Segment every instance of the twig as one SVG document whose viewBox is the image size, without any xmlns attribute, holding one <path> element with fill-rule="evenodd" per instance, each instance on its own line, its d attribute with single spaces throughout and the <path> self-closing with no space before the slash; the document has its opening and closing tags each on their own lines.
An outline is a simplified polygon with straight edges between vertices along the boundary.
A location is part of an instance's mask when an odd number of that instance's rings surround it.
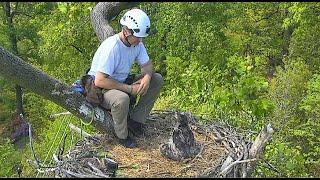
<svg viewBox="0 0 320 180">
<path fill-rule="evenodd" d="M 224 162 L 224 158 L 222 157 L 220 157 L 219 164 L 213 167 L 208 168 L 203 171 L 202 174 L 201 174 L 197 177 L 209 177 L 212 172 L 216 172 L 215 175 L 217 172 L 218 170 L 217 169 L 222 166 L 223 162 Z"/>
<path fill-rule="evenodd" d="M 252 159 L 240 160 L 238 160 L 233 162 L 219 173 L 218 175 L 220 176 L 221 175 L 225 175 L 230 168 L 237 164 L 242 163 L 250 162 L 258 160 L 255 158 Z"/>
<path fill-rule="evenodd" d="M 97 175 L 107 178 L 109 178 L 109 176 L 105 175 L 101 170 L 95 167 L 92 163 L 88 162 L 88 164 L 92 169 L 98 173 Z"/>
<path fill-rule="evenodd" d="M 61 112 L 63 113 L 59 113 L 50 115 L 51 120 L 52 119 L 62 115 L 73 115 L 69 112 Z"/>
<path fill-rule="evenodd" d="M 246 143 L 245 145 L 245 141 L 242 141 L 242 145 L 244 149 L 244 152 L 243 159 L 247 159 L 249 155 L 248 149 Z M 241 169 L 242 174 L 242 178 L 248 177 L 247 176 L 247 171 L 246 173 L 247 165 L 246 163 L 243 163 L 240 169 Z"/>
<path fill-rule="evenodd" d="M 57 167 L 53 168 L 45 168 L 44 170 L 41 168 L 37 168 L 37 171 L 40 173 L 44 173 L 53 172 L 57 170 Z"/>
<path fill-rule="evenodd" d="M 92 135 L 88 133 L 83 130 L 82 130 L 76 126 L 71 123 L 69 125 L 70 129 L 80 134 L 83 133 L 81 134 L 85 137 L 93 136 Z"/>
<path fill-rule="evenodd" d="M 201 149 L 199 153 L 189 162 L 192 163 L 196 160 L 194 159 L 198 158 L 199 157 L 199 155 L 200 157 L 204 149 L 204 147 L 215 143 L 211 142 L 209 143 L 203 144 L 201 147 Z M 216 149 L 218 149 L 217 147 Z"/>
<path fill-rule="evenodd" d="M 264 159 L 262 159 L 264 163 L 265 163 L 269 166 L 266 168 L 268 168 L 276 172 L 280 175 L 281 178 L 282 174 L 279 170 L 278 170 L 271 164 L 266 160 Z"/>
<path fill-rule="evenodd" d="M 99 178 L 99 176 L 92 175 L 88 175 L 76 173 L 69 170 L 62 169 L 63 172 L 71 175 L 74 177 L 83 178 Z"/>
<path fill-rule="evenodd" d="M 61 159 L 63 155 L 65 147 L 65 143 L 67 135 L 66 133 L 63 138 L 63 140 L 59 146 L 58 157 L 58 159 Z"/>
</svg>

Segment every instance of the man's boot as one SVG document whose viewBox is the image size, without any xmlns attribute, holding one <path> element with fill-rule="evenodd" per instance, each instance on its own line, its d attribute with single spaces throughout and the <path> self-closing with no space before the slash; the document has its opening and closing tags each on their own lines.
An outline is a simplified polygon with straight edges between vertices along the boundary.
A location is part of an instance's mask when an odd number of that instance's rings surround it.
<svg viewBox="0 0 320 180">
<path fill-rule="evenodd" d="M 119 139 L 119 143 L 125 147 L 128 148 L 133 148 L 137 147 L 137 145 L 136 141 L 132 138 L 128 136 L 126 139 Z"/>
<path fill-rule="evenodd" d="M 142 137 L 144 133 L 145 129 L 145 125 L 141 123 L 135 121 L 131 119 L 128 119 L 128 129 L 134 136 L 138 137 Z"/>
</svg>

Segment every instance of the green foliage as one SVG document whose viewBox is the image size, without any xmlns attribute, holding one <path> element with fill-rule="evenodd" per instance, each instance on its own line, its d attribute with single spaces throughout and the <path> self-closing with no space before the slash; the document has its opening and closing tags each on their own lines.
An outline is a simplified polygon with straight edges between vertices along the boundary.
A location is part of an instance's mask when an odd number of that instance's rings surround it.
<svg viewBox="0 0 320 180">
<path fill-rule="evenodd" d="M 291 131 L 299 143 L 303 145 L 302 151 L 304 155 L 310 169 L 315 169 L 320 166 L 320 150 L 319 146 L 320 138 L 320 110 L 319 105 L 320 101 L 319 97 L 320 97 L 320 74 L 315 74 L 313 78 L 308 82 L 306 95 L 301 102 L 299 107 L 305 114 L 305 120 L 294 129 Z M 319 171 L 315 171 L 314 176 L 320 176 Z"/>
<path fill-rule="evenodd" d="M 228 9 L 226 13 L 230 14 L 231 18 L 228 22 L 228 27 L 224 29 L 233 42 L 237 44 L 237 48 L 245 55 L 249 54 L 254 55 L 258 54 L 263 55 L 276 55 L 275 52 L 280 50 L 279 46 L 280 46 L 280 34 L 278 34 L 282 29 L 281 24 L 277 23 L 277 21 L 282 21 L 283 17 L 279 10 L 280 3 L 275 2 L 265 3 L 249 2 L 244 3 L 235 3 L 233 8 Z M 277 47 L 279 50 L 276 50 Z M 276 37 L 278 38 L 271 38 Z"/>
<path fill-rule="evenodd" d="M 288 161 L 274 161 L 278 167 L 283 167 L 283 162 L 285 162 L 287 168 L 281 171 L 288 176 L 306 176 L 307 171 L 302 169 L 308 165 L 309 161 L 313 161 L 318 156 L 312 156 L 311 154 L 315 155 L 318 151 L 315 144 L 320 141 L 316 136 L 319 132 L 318 122 L 311 125 L 309 120 L 305 118 L 311 113 L 302 111 L 308 109 L 310 101 L 307 100 L 312 96 L 313 92 L 307 90 L 307 85 L 311 75 L 310 71 L 304 61 L 293 62 L 287 65 L 285 70 L 278 70 L 277 76 L 271 84 L 269 94 L 271 99 L 275 104 L 275 108 L 270 119 L 277 131 L 275 136 L 279 141 L 286 142 L 291 149 L 287 151 L 294 151 L 288 154 L 288 159 L 293 158 Z M 277 150 L 279 144 L 274 144 L 274 149 L 270 149 L 270 159 L 274 150 Z M 309 89 L 315 85 L 311 83 Z M 309 95 L 305 95 L 307 91 Z M 296 149 L 292 147 L 300 147 Z"/>
<path fill-rule="evenodd" d="M 94 3 L 74 3 L 60 2 L 58 6 L 46 20 L 47 21 L 43 29 L 38 34 L 41 36 L 42 40 L 39 53 L 44 60 L 45 66 L 44 70 L 53 76 L 70 84 L 83 75 L 90 66 L 91 60 L 95 51 L 99 44 L 91 26 L 90 17 L 90 10 L 94 7 Z"/>
<path fill-rule="evenodd" d="M 275 103 L 276 108 L 273 112 L 272 118 L 273 124 L 284 136 L 288 133 L 282 130 L 287 129 L 292 129 L 296 127 L 300 122 L 299 118 L 303 118 L 303 115 L 298 106 L 302 99 L 305 95 L 307 82 L 309 81 L 311 74 L 308 68 L 303 61 L 299 62 L 293 62 L 287 65 L 285 70 L 278 70 L 277 77 L 273 79 L 272 83 L 271 83 L 269 92 L 270 100 Z"/>
<path fill-rule="evenodd" d="M 10 140 L 1 138 L 0 141 L 1 141 L 0 146 L 0 160 L 1 166 L 0 173 L 0 177 L 18 177 L 15 169 L 16 165 L 17 165 L 20 163 L 21 159 L 20 152 L 19 152 L 14 148 L 13 144 L 11 144 Z"/>
<path fill-rule="evenodd" d="M 158 30 L 157 34 L 146 39 L 146 45 L 151 57 L 155 60 L 157 69 L 161 72 L 166 74 L 164 60 L 168 57 L 179 57 L 188 63 L 191 60 L 196 60 L 200 63 L 206 66 L 210 66 L 223 63 L 222 59 L 232 53 L 228 48 L 228 42 L 220 29 L 225 26 L 226 18 L 223 12 L 229 7 L 228 4 L 218 3 L 196 3 L 192 2 L 188 3 L 178 3 L 167 2 L 163 3 L 159 3 L 151 10 L 149 10 L 151 5 L 145 7 L 150 12 L 151 16 L 152 26 Z M 192 15 L 196 12 L 197 16 Z"/>
<path fill-rule="evenodd" d="M 30 93 L 26 92 L 24 96 L 24 108 L 26 113 L 25 115 L 27 119 L 33 126 L 33 128 L 37 129 L 41 130 L 40 129 L 44 128 L 48 125 L 48 121 L 49 117 L 51 111 L 47 108 L 46 109 L 47 104 L 51 104 L 50 103 L 49 101 L 44 99 L 40 96 L 33 93 Z"/>
<path fill-rule="evenodd" d="M 319 101 L 320 103 L 320 95 L 319 97 L 320 91 L 320 76 L 319 74 L 315 74 L 313 78 L 308 82 L 307 89 L 307 95 L 304 97 L 303 102 L 301 105 L 301 109 L 305 110 L 309 115 L 309 117 L 315 118 L 315 119 L 320 117 L 320 110 L 319 112 L 320 107 L 318 106 L 320 106 Z"/>
<path fill-rule="evenodd" d="M 13 88 L 14 87 L 10 86 L 0 75 L 0 123 L 6 121 L 10 118 L 10 114 L 11 112 L 15 107 L 14 98 L 15 98 L 15 94 L 12 92 Z"/>
<path fill-rule="evenodd" d="M 293 146 L 295 145 L 288 142 L 278 142 L 277 140 L 273 140 L 271 144 L 266 147 L 266 152 L 264 155 L 265 157 L 271 165 L 277 165 L 276 168 L 277 171 L 270 171 L 270 170 L 265 163 L 263 167 L 262 164 L 264 163 L 260 163 L 256 171 L 256 175 L 261 174 L 263 174 L 262 177 L 308 177 L 308 170 L 306 166 L 305 167 L 306 160 L 301 153 L 301 147 L 299 146 Z"/>
<path fill-rule="evenodd" d="M 320 38 L 320 34 L 318 30 L 320 27 L 320 20 L 318 16 L 320 6 L 319 3 L 313 2 L 314 3 L 298 2 L 293 4 L 293 6 L 289 8 L 291 14 L 290 19 L 292 23 L 296 26 L 296 28 L 293 34 L 292 41 L 290 48 L 290 57 L 294 59 L 302 59 L 305 63 L 309 65 L 312 71 L 319 71 L 320 63 L 319 54 L 318 39 Z"/>
<path fill-rule="evenodd" d="M 252 116 L 260 120 L 268 114 L 273 106 L 267 99 L 262 96 L 266 94 L 266 92 L 268 85 L 264 78 L 255 73 L 250 65 L 250 59 L 233 56 L 228 59 L 226 69 L 223 70 L 214 68 L 210 70 L 198 62 L 192 60 L 190 64 L 186 64 L 181 58 L 168 57 L 166 61 L 167 69 L 167 74 L 165 82 L 167 82 L 163 95 L 173 99 L 172 97 L 180 97 L 172 102 L 174 104 L 180 109 L 186 110 L 201 114 L 209 114 L 215 117 L 222 118 L 221 114 L 230 121 L 244 127 L 252 127 L 251 123 L 245 123 L 249 120 L 252 121 Z M 260 128 L 261 124 L 256 122 L 256 128 Z"/>
<path fill-rule="evenodd" d="M 5 48 L 9 49 L 10 47 L 10 42 L 8 34 L 7 36 L 8 31 L 7 30 L 8 28 L 6 23 L 6 19 L 3 7 L 1 4 L 0 9 L 0 20 L 1 18 L 0 23 L 0 45 L 4 47 Z"/>
</svg>

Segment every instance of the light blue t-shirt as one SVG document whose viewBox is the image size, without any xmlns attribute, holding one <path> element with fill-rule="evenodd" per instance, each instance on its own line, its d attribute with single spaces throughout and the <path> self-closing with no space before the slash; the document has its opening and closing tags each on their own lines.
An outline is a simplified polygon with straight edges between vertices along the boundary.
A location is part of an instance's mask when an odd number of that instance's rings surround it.
<svg viewBox="0 0 320 180">
<path fill-rule="evenodd" d="M 124 82 L 128 75 L 135 60 L 141 67 L 149 61 L 149 57 L 145 48 L 142 42 L 135 46 L 127 47 L 120 39 L 118 33 L 104 40 L 101 44 L 94 55 L 90 71 L 87 74 L 96 76 L 96 72 L 98 71 L 108 75 L 113 79 L 120 82 Z"/>
</svg>

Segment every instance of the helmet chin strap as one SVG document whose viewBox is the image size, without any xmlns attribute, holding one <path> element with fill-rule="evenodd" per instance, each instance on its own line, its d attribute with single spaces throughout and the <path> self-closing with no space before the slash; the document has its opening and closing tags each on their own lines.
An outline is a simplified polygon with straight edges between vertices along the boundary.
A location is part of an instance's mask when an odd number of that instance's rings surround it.
<svg viewBox="0 0 320 180">
<path fill-rule="evenodd" d="M 125 36 L 124 31 L 123 31 L 123 35 L 126 41 L 126 43 L 125 43 L 126 45 L 128 44 L 129 45 L 128 47 L 131 47 L 133 45 L 128 41 L 128 38 L 130 35 L 129 36 Z M 127 44 L 126 43 L 127 43 Z"/>
</svg>

